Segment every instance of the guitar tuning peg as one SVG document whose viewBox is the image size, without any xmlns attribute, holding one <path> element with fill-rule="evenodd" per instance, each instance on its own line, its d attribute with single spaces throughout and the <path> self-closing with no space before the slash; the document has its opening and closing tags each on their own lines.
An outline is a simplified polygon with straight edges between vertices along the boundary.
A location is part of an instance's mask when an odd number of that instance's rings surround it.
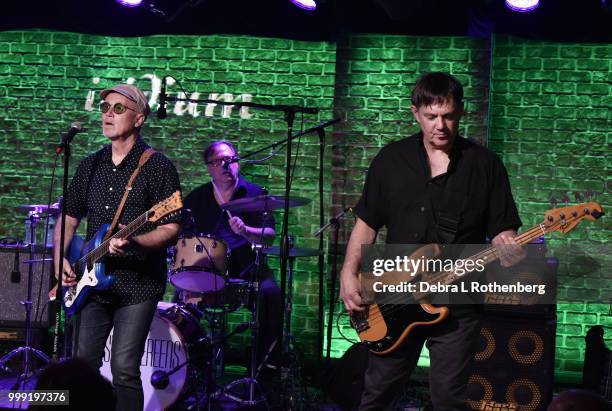
<svg viewBox="0 0 612 411">
<path fill-rule="evenodd" d="M 583 198 L 580 192 L 574 192 L 574 195 L 576 202 L 582 202 L 583 200 Z"/>
<path fill-rule="evenodd" d="M 553 195 L 551 195 L 550 200 L 551 206 L 554 208 L 556 208 L 558 202 L 556 198 L 553 193 Z"/>
<path fill-rule="evenodd" d="M 564 193 L 562 197 L 561 196 L 561 201 L 563 201 L 566 205 L 566 207 L 569 203 L 570 199 L 568 195 L 566 194 L 568 193 Z"/>
</svg>

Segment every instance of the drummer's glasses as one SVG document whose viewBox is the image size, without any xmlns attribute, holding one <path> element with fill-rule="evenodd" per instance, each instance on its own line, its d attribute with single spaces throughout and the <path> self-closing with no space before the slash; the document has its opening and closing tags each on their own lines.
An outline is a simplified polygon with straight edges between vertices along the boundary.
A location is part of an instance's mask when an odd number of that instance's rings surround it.
<svg viewBox="0 0 612 411">
<path fill-rule="evenodd" d="M 119 115 L 124 113 L 128 110 L 131 110 L 135 112 L 137 111 L 131 108 L 130 108 L 123 104 L 118 102 L 111 106 L 111 104 L 107 102 L 103 101 L 99 106 L 100 111 L 103 113 L 107 113 L 112 106 L 113 113 Z"/>
<path fill-rule="evenodd" d="M 233 157 L 226 157 L 210 160 L 205 163 L 213 167 L 218 167 L 228 163 L 229 166 L 230 162 L 236 157 L 231 156 Z"/>
</svg>

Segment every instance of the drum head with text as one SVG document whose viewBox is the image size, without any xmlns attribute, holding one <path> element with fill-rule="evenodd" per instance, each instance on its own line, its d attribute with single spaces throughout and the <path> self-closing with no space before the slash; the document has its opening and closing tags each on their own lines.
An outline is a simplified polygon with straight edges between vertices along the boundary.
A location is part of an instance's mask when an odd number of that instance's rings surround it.
<svg viewBox="0 0 612 411">
<path fill-rule="evenodd" d="M 163 389 L 156 389 L 151 384 L 151 375 L 158 370 L 169 372 L 178 365 L 183 364 L 187 359 L 183 340 L 181 335 L 174 325 L 156 313 L 153 319 L 147 339 L 140 367 L 144 393 L 144 411 L 159 411 L 172 405 L 182 393 L 187 377 L 187 369 L 185 365 L 169 377 L 169 385 Z M 110 367 L 113 331 L 112 329 L 106 344 L 102 367 L 100 369 L 101 374 L 112 381 L 111 366 Z"/>
</svg>

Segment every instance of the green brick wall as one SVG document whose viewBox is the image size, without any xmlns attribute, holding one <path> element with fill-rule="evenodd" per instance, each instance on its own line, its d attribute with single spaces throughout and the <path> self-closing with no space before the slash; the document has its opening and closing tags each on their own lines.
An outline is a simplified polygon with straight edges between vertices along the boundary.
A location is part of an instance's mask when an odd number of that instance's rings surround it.
<svg viewBox="0 0 612 411">
<path fill-rule="evenodd" d="M 106 141 L 98 131 L 97 92 L 112 83 L 132 81 L 149 93 L 164 75 L 174 75 L 189 93 L 199 93 L 200 98 L 227 93 L 235 99 L 248 99 L 260 103 L 301 104 L 322 109 L 318 117 L 306 116 L 304 128 L 337 115 L 344 120 L 328 138 L 325 172 L 326 208 L 331 214 L 356 203 L 370 158 L 386 143 L 418 130 L 410 113 L 409 91 L 418 75 L 429 70 L 447 70 L 457 76 L 466 87 L 466 114 L 461 127 L 462 134 L 488 145 L 505 160 L 525 227 L 539 222 L 552 196 L 560 200 L 565 193 L 574 201 L 574 192 L 594 191 L 604 208 L 609 208 L 607 151 L 610 143 L 610 94 L 612 49 L 611 45 L 542 43 L 497 36 L 492 42 L 461 37 L 428 37 L 372 35 L 348 35 L 334 44 L 238 36 L 156 36 L 137 38 L 118 38 L 33 30 L 0 33 L 0 144 L 3 154 L 0 169 L 0 212 L 5 216 L 0 227 L 0 236 L 22 236 L 24 215 L 15 210 L 16 204 L 45 202 L 53 163 L 52 148 L 72 120 L 84 119 L 90 130 L 75 137 L 73 165 Z M 251 151 L 285 135 L 282 115 L 250 109 L 242 114 L 235 108 L 224 115 L 218 107 L 189 107 L 170 104 L 166 120 L 150 118 L 143 132 L 150 144 L 166 153 L 177 164 L 185 192 L 208 180 L 198 153 L 211 139 L 226 138 L 237 142 L 240 152 Z M 562 302 L 559 306 L 557 371 L 580 371 L 584 348 L 583 335 L 591 324 L 611 325 L 607 310 L 609 287 L 605 270 L 599 269 L 595 278 L 571 285 L 588 293 L 583 302 Z M 300 347 L 310 356 L 314 353 L 318 301 L 316 260 L 297 260 L 292 329 Z M 302 139 L 294 183 L 294 194 L 316 199 L 318 142 L 315 136 Z M 611 233 L 606 218 L 594 224 L 584 223 L 568 236 L 553 235 L 548 243 L 555 247 L 596 247 L 605 244 Z M 292 211 L 289 228 L 300 246 L 317 247 L 317 241 L 308 235 L 318 226 L 317 202 Z M 243 167 L 246 176 L 280 194 L 284 183 L 284 156 L 282 150 L 266 165 Z M 331 354 L 339 357 L 349 345 L 335 330 Z M 339 242 L 342 250 L 353 223 L 347 218 Z M 339 322 L 343 335 L 355 339 L 344 316 Z M 175 97 L 181 90 L 179 84 L 169 84 L 168 93 Z M 243 310 L 231 316 L 233 322 L 243 320 L 247 313 Z M 246 341 L 236 337 L 236 345 Z"/>
<path fill-rule="evenodd" d="M 609 189 L 610 176 L 608 159 L 612 137 L 612 44 L 562 44 L 531 41 L 507 37 L 497 37 L 494 48 L 491 117 L 491 135 L 488 146 L 499 153 L 508 168 L 515 197 L 525 228 L 542 222 L 545 210 L 552 208 L 550 200 L 552 196 L 564 207 L 563 197 L 567 196 L 572 204 L 577 203 L 575 194 L 591 190 L 595 193 L 594 200 L 600 203 L 606 210 L 610 210 L 611 200 Z M 576 377 L 581 376 L 585 345 L 584 337 L 589 327 L 599 324 L 609 328 L 612 324 L 608 308 L 612 298 L 612 276 L 609 252 L 606 247 L 611 235 L 609 215 L 595 223 L 583 222 L 573 231 L 566 235 L 555 233 L 547 237 L 551 252 L 561 259 L 559 270 L 559 292 L 556 366 L 558 371 L 565 371 Z M 612 343 L 612 335 L 606 332 L 607 343 Z"/>
<path fill-rule="evenodd" d="M 246 95 L 254 102 L 265 104 L 293 104 L 319 108 L 318 116 L 297 116 L 293 129 L 306 128 L 331 118 L 335 75 L 335 44 L 234 36 L 158 36 L 139 38 L 117 38 L 45 31 L 0 32 L 0 142 L 2 149 L 0 212 L 5 216 L 0 227 L 0 236 L 23 236 L 23 214 L 14 209 L 18 204 L 45 203 L 54 159 L 53 148 L 70 123 L 81 118 L 89 131 L 74 138 L 72 171 L 84 156 L 107 142 L 100 132 L 98 105 L 99 91 L 113 84 L 131 81 L 147 92 L 166 75 L 175 76 L 191 97 L 196 92 L 202 98 L 229 93 L 235 101 Z M 167 119 L 159 120 L 152 114 L 143 128 L 143 137 L 155 148 L 165 153 L 178 168 L 184 193 L 209 180 L 201 159 L 201 152 L 208 142 L 222 138 L 236 142 L 240 153 L 251 152 L 287 135 L 282 113 L 250 110 L 243 115 L 235 108 L 224 116 L 219 105 L 207 117 L 204 104 L 187 113 L 185 106 L 169 103 Z M 294 148 L 300 158 L 293 179 L 293 194 L 310 198 L 314 202 L 291 212 L 289 230 L 303 247 L 317 247 L 318 241 L 307 237 L 318 225 L 318 196 L 312 182 L 318 180 L 318 139 L 316 135 L 301 138 Z M 294 333 L 309 356 L 315 353 L 313 339 L 317 330 L 318 284 L 315 260 L 297 262 L 295 277 Z M 247 177 L 269 189 L 271 193 L 284 194 L 284 150 L 280 152 L 264 165 L 246 165 L 242 171 Z M 247 320 L 248 311 L 242 310 L 231 316 L 231 322 Z M 167 87 L 170 96 L 177 96 L 181 89 L 177 83 Z M 246 344 L 246 334 L 233 338 L 236 345 Z M 54 200 L 61 193 L 58 181 L 53 194 Z M 327 172 L 325 191 L 329 198 L 329 177 Z M 277 229 L 280 234 L 281 215 L 277 214 Z M 270 265 L 279 266 L 274 259 Z"/>
<path fill-rule="evenodd" d="M 414 133 L 419 130 L 411 112 L 410 94 L 415 81 L 421 73 L 434 70 L 447 71 L 456 76 L 465 87 L 467 113 L 461 126 L 461 134 L 485 144 L 487 139 L 490 48 L 487 41 L 469 39 L 464 37 L 437 37 L 354 35 L 338 41 L 336 79 L 336 90 L 334 108 L 336 115 L 344 120 L 336 129 L 334 135 L 332 179 L 332 207 L 334 213 L 354 205 L 361 194 L 366 172 L 371 160 L 385 144 Z M 346 315 L 339 322 L 342 332 L 336 333 L 332 348 L 333 355 L 340 356 L 350 345 L 341 334 L 355 338 Z M 353 223 L 352 219 L 347 219 L 340 240 L 342 250 L 345 246 Z M 343 312 L 343 306 L 338 302 L 335 312 Z M 422 364 L 427 364 L 427 353 L 425 351 Z M 381 233 L 378 241 L 384 241 L 385 234 Z"/>
</svg>

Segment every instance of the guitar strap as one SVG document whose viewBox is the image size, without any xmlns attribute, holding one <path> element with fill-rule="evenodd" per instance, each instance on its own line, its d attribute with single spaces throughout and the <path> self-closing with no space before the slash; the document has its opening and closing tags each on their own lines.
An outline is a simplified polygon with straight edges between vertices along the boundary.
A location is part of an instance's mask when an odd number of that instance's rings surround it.
<svg viewBox="0 0 612 411">
<path fill-rule="evenodd" d="M 468 175 L 464 175 L 460 179 L 457 167 L 464 167 L 466 164 L 458 164 L 461 151 L 455 153 L 456 156 L 454 170 L 448 176 L 440 203 L 436 204 L 430 199 L 436 225 L 436 233 L 439 243 L 446 244 L 454 243 L 461 219 L 461 215 L 467 206 L 469 198 L 469 188 L 472 183 L 473 172 L 473 168 L 468 169 Z"/>
<path fill-rule="evenodd" d="M 141 169 L 145 164 L 148 160 L 156 151 L 151 148 L 147 148 L 142 154 L 139 160 L 138 166 L 136 168 L 130 178 L 125 189 L 124 193 L 118 208 L 115 214 L 111 225 L 104 238 L 104 241 L 108 240 L 111 236 L 113 232 L 116 227 L 120 217 L 130 191 L 131 191 L 133 184 Z"/>
</svg>

